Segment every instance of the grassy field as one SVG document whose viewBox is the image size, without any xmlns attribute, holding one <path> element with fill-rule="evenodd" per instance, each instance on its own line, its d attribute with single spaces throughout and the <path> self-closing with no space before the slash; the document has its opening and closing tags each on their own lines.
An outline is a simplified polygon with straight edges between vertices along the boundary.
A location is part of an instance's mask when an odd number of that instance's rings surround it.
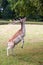
<svg viewBox="0 0 43 65">
<path fill-rule="evenodd" d="M 15 55 L 13 56 L 9 55 L 11 56 L 7 57 L 6 52 L 7 42 L 10 37 L 12 37 L 12 35 L 16 33 L 16 32 L 20 27 L 20 25 L 0 25 L 0 65 L 43 65 L 43 25 L 32 25 L 28 24 L 24 26 L 26 26 L 26 35 L 24 39 L 25 39 L 24 47 L 22 50 L 21 47 L 22 43 L 20 42 L 14 49 L 14 53 Z"/>
<path fill-rule="evenodd" d="M 40 22 L 36 21 L 27 21 L 24 23 L 29 24 L 35 24 L 40 25 L 38 24 L 43 25 L 43 22 L 41 21 L 42 22 L 38 21 Z M 11 23 L 13 21 L 11 20 L 0 20 L 0 25 L 7 24 Z"/>
</svg>

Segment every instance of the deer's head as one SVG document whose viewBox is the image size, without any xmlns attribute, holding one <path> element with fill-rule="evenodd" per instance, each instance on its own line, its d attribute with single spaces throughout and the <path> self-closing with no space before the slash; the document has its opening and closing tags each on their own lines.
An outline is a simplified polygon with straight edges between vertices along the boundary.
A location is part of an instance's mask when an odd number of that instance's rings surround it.
<svg viewBox="0 0 43 65">
<path fill-rule="evenodd" d="M 26 17 L 24 18 L 21 19 L 21 18 L 18 20 L 13 20 L 12 22 L 13 24 L 20 23 L 24 23 L 26 21 Z"/>
<path fill-rule="evenodd" d="M 26 17 L 24 18 L 21 19 L 20 17 L 20 23 L 24 23 L 26 21 Z"/>
</svg>

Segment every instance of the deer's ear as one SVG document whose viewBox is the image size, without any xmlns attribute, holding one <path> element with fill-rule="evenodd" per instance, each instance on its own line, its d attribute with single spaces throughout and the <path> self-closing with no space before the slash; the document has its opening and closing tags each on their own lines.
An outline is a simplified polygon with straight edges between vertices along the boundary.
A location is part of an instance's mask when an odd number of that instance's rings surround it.
<svg viewBox="0 0 43 65">
<path fill-rule="evenodd" d="M 26 18 L 27 17 L 23 18 L 23 22 L 27 21 L 26 20 Z"/>
<path fill-rule="evenodd" d="M 24 19 L 26 20 L 26 16 Z"/>
</svg>

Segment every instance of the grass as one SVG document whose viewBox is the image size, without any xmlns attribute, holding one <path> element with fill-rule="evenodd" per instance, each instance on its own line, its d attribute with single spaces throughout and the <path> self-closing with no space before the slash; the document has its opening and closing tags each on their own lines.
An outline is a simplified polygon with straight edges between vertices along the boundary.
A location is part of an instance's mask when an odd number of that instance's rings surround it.
<svg viewBox="0 0 43 65">
<path fill-rule="evenodd" d="M 40 22 L 36 21 L 26 21 L 26 24 L 35 24 L 40 25 L 38 24 L 43 25 L 43 22 L 38 21 Z"/>
<path fill-rule="evenodd" d="M 39 21 L 27 21 L 24 23 L 29 24 L 35 24 L 40 25 L 38 24 L 43 25 L 43 22 L 41 21 L 37 22 Z M 12 22 L 12 20 L 0 20 L 0 25 L 7 24 Z"/>
<path fill-rule="evenodd" d="M 0 25 L 5 24 L 7 24 L 11 22 L 7 20 L 6 20 L 0 20 Z"/>
<path fill-rule="evenodd" d="M 16 55 L 12 56 L 11 55 L 8 57 L 6 56 L 6 52 L 7 42 L 10 37 L 12 37 L 12 36 L 20 27 L 20 25 L 0 25 L 0 65 L 43 65 L 43 25 L 32 25 L 28 24 L 30 25 L 26 25 L 26 35 L 24 39 L 25 39 L 25 42 L 24 47 L 25 48 L 21 49 L 21 41 L 14 49 L 14 54 Z"/>
</svg>

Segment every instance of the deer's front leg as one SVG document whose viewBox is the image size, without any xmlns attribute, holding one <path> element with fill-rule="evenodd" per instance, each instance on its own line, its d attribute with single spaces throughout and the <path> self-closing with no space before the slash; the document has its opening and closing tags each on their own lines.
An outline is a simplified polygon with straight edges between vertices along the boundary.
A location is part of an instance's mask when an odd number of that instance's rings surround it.
<svg viewBox="0 0 43 65">
<path fill-rule="evenodd" d="M 14 43 L 12 42 L 8 42 L 7 52 L 7 56 L 9 56 L 9 51 L 10 49 L 13 53 Z"/>
<path fill-rule="evenodd" d="M 23 48 L 24 44 L 24 38 L 22 38 L 22 44 L 21 48 Z"/>
</svg>

